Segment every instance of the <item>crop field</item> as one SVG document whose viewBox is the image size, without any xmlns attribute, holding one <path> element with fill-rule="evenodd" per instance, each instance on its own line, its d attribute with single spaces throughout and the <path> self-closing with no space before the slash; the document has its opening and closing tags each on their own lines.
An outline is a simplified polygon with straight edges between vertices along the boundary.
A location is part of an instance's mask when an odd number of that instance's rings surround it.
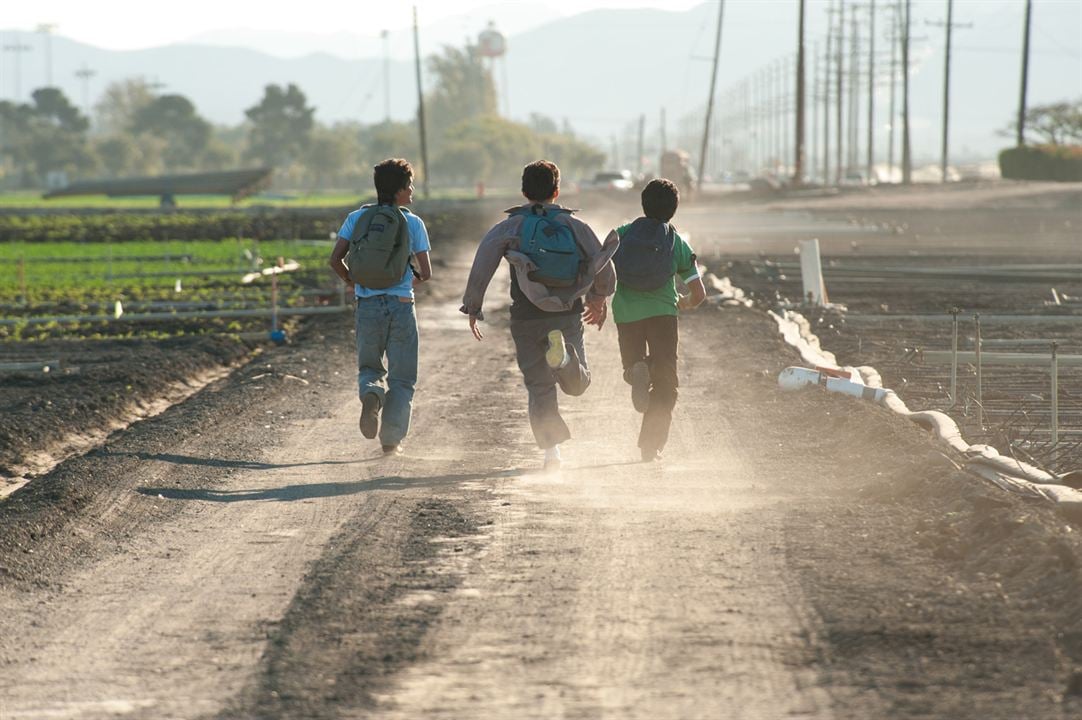
<svg viewBox="0 0 1082 720">
<path fill-rule="evenodd" d="M 256 241 L 233 238 L 217 241 L 193 241 L 105 243 L 12 243 L 0 245 L 0 340 L 40 340 L 55 338 L 185 334 L 195 331 L 249 331 L 269 320 L 257 316 L 246 318 L 237 311 L 256 310 L 288 310 L 338 302 L 326 263 L 331 241 Z"/>
</svg>

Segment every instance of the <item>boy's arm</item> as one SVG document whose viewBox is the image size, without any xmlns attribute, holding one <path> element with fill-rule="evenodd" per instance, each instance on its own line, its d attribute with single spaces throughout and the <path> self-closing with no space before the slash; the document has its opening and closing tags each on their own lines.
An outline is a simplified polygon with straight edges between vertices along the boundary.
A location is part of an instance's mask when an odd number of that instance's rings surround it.
<svg viewBox="0 0 1082 720">
<path fill-rule="evenodd" d="M 483 300 L 489 284 L 508 248 L 512 236 L 506 232 L 503 222 L 493 227 L 482 240 L 475 255 L 464 294 L 460 311 L 470 317 L 475 336 L 480 334 L 476 329 L 476 320 L 483 320 Z"/>
<path fill-rule="evenodd" d="M 690 310 L 695 308 L 705 301 L 706 295 L 705 287 L 701 277 L 697 276 L 686 283 L 690 291 L 689 295 L 684 295 L 679 298 L 677 305 L 680 310 Z"/>
<path fill-rule="evenodd" d="M 432 275 L 431 262 L 430 256 L 428 251 L 423 251 L 414 254 L 416 265 L 413 281 L 414 287 L 431 279 Z"/>
<path fill-rule="evenodd" d="M 353 282 L 349 275 L 348 270 L 343 261 L 348 253 L 349 245 L 347 240 L 339 236 L 337 241 L 332 251 L 329 264 L 333 272 L 346 283 L 353 284 Z"/>
</svg>

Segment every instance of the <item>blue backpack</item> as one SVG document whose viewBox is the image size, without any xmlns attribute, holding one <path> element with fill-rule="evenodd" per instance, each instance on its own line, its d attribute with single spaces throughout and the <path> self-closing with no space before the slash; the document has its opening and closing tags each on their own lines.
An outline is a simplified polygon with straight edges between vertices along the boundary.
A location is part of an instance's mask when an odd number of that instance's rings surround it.
<svg viewBox="0 0 1082 720">
<path fill-rule="evenodd" d="M 643 217 L 634 221 L 628 228 L 620 239 L 620 243 L 613 257 L 618 282 L 633 290 L 642 291 L 654 291 L 665 285 L 674 275 L 673 262 L 675 239 L 675 231 L 669 223 L 663 223 L 649 217 Z"/>
<path fill-rule="evenodd" d="M 546 211 L 540 203 L 529 207 L 519 208 L 509 214 L 524 217 L 520 234 L 520 249 L 538 268 L 528 273 L 528 278 L 549 287 L 559 288 L 572 286 L 576 281 L 584 258 L 569 225 L 555 221 L 557 216 L 572 211 L 562 208 L 551 208 Z"/>
</svg>

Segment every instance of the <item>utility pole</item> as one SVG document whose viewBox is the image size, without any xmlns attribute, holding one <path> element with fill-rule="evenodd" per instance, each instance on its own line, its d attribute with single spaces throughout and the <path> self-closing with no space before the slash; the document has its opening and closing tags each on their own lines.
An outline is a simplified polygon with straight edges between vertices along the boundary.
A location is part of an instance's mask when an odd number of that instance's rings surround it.
<svg viewBox="0 0 1082 720">
<path fill-rule="evenodd" d="M 1028 69 L 1029 61 L 1031 20 L 1032 0 L 1026 0 L 1025 12 L 1022 67 L 1020 99 L 1017 124 L 1017 133 L 1016 144 L 1020 147 L 1024 145 L 1025 141 L 1024 137 L 1027 96 Z"/>
<path fill-rule="evenodd" d="M 859 154 L 859 81 L 860 69 L 859 64 L 860 52 L 859 23 L 856 13 L 857 8 L 855 6 L 851 12 L 851 38 L 849 84 L 849 102 L 846 171 L 851 172 L 855 170 Z"/>
<path fill-rule="evenodd" d="M 947 171 L 949 156 L 949 117 L 950 95 L 950 73 L 952 49 L 952 34 L 954 28 L 965 28 L 972 27 L 972 24 L 957 24 L 953 22 L 953 0 L 947 0 L 947 15 L 945 23 L 928 23 L 929 25 L 938 26 L 942 25 L 945 29 L 944 81 L 943 92 L 943 108 L 941 154 L 941 181 L 945 183 L 948 179 Z"/>
<path fill-rule="evenodd" d="M 809 175 L 814 178 L 814 167 L 819 156 L 819 123 L 820 107 L 818 100 L 820 91 L 818 42 L 814 42 L 812 49 L 813 64 L 812 73 L 813 80 L 811 98 L 812 115 L 811 144 L 810 151 L 807 156 L 807 163 Z"/>
<path fill-rule="evenodd" d="M 833 49 L 833 36 L 834 30 L 833 21 L 834 9 L 832 4 L 827 10 L 828 20 L 827 24 L 828 28 L 827 39 L 824 61 L 822 110 L 823 120 L 822 182 L 824 186 L 830 184 L 830 111 L 831 61 Z"/>
<path fill-rule="evenodd" d="M 42 23 L 37 26 L 37 31 L 44 36 L 45 44 L 46 74 L 46 87 L 53 87 L 52 47 L 51 46 L 52 32 L 59 26 L 54 23 Z"/>
<path fill-rule="evenodd" d="M 697 179 L 697 189 L 701 194 L 705 166 L 710 126 L 712 115 L 720 51 L 724 5 L 724 0 L 720 0 L 717 23 L 713 64 L 709 94 L 706 110 L 699 162 L 699 171 Z"/>
<path fill-rule="evenodd" d="M 836 130 L 835 173 L 835 185 L 841 185 L 843 158 L 842 154 L 843 140 L 843 105 L 844 101 L 843 82 L 844 17 L 845 13 L 844 0 L 840 0 L 839 7 L 839 17 L 837 37 L 836 66 Z"/>
<path fill-rule="evenodd" d="M 899 31 L 900 17 L 900 0 L 896 0 L 892 9 L 891 24 L 891 54 L 889 91 L 890 95 L 889 108 L 888 165 L 888 179 L 893 183 L 893 173 L 895 132 L 896 122 L 895 115 L 896 105 L 895 101 L 896 97 L 897 55 L 900 35 Z"/>
<path fill-rule="evenodd" d="M 658 161 L 657 176 L 662 178 L 663 161 L 664 155 L 667 150 L 666 125 L 666 116 L 665 107 L 660 108 L 659 133 L 660 148 Z"/>
<path fill-rule="evenodd" d="M 910 30 L 910 0 L 904 0 L 904 10 L 902 22 L 902 68 L 902 113 L 903 117 L 902 130 L 902 182 L 905 186 L 912 183 L 912 167 L 909 120 L 909 52 Z"/>
<path fill-rule="evenodd" d="M 639 119 L 638 130 L 637 155 L 637 173 L 641 176 L 643 172 L 644 140 L 645 120 L 645 114 L 641 114 Z"/>
<path fill-rule="evenodd" d="M 794 179 L 793 184 L 799 186 L 803 184 L 805 140 L 804 134 L 805 128 L 805 46 L 804 42 L 805 24 L 805 0 L 800 0 L 798 22 L 799 27 L 798 34 L 797 68 L 796 77 L 796 120 L 794 168 Z"/>
<path fill-rule="evenodd" d="M 422 189 L 423 197 L 427 199 L 429 195 L 429 166 L 427 156 L 427 143 L 421 69 L 421 56 L 419 44 L 419 34 L 416 4 L 413 8 L 413 31 L 415 50 L 415 67 L 418 98 L 418 118 L 422 172 Z"/>
<path fill-rule="evenodd" d="M 4 51 L 13 53 L 14 57 L 14 86 L 15 94 L 14 98 L 15 102 L 20 102 L 22 98 L 21 93 L 21 80 L 20 57 L 23 52 L 29 51 L 33 48 L 17 39 L 16 40 L 3 46 Z"/>
<path fill-rule="evenodd" d="M 84 63 L 82 66 L 75 74 L 82 82 L 83 88 L 83 98 L 84 110 L 88 117 L 90 116 L 89 85 L 89 80 L 97 74 L 96 70 L 91 69 Z"/>
<path fill-rule="evenodd" d="M 869 183 L 873 181 L 874 173 L 874 106 L 875 100 L 874 96 L 875 88 L 875 15 L 876 9 L 875 0 L 870 0 L 869 11 L 869 64 L 868 71 L 869 75 L 868 88 L 867 147 L 866 175 Z"/>
<path fill-rule="evenodd" d="M 383 74 L 385 117 L 385 122 L 389 124 L 391 120 L 390 109 L 390 74 L 389 51 L 389 31 L 385 29 L 381 31 L 381 36 L 383 43 Z"/>
</svg>

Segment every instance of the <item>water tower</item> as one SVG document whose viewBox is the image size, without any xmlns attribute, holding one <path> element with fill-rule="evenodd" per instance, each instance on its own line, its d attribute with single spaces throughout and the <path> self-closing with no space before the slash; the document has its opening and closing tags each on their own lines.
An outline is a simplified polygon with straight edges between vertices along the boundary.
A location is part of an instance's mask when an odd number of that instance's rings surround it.
<svg viewBox="0 0 1082 720">
<path fill-rule="evenodd" d="M 494 22 L 490 21 L 487 28 L 481 32 L 478 38 L 478 52 L 481 57 L 488 59 L 490 71 L 494 79 L 496 75 L 496 65 L 499 64 L 501 72 L 500 86 L 497 96 L 502 95 L 503 103 L 503 112 L 505 117 L 510 117 L 509 96 L 509 87 L 507 79 L 506 53 L 507 49 L 507 42 L 505 36 L 496 29 Z"/>
</svg>

